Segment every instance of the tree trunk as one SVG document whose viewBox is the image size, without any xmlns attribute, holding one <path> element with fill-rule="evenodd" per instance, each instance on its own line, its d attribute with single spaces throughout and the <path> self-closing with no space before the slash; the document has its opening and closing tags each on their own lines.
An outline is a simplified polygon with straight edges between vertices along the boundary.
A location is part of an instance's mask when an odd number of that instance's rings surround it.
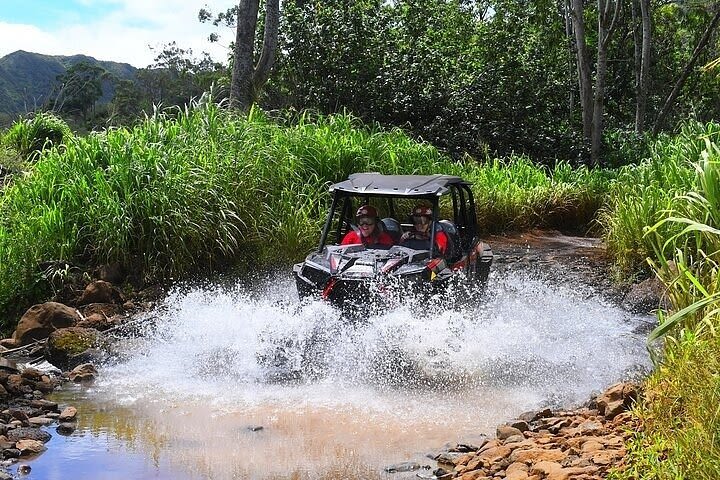
<svg viewBox="0 0 720 480">
<path fill-rule="evenodd" d="M 642 133 L 645 129 L 645 120 L 649 87 L 649 72 L 651 61 L 652 32 L 651 25 L 650 0 L 639 0 L 642 30 L 642 41 L 640 53 L 640 59 L 637 80 L 637 95 L 636 106 L 635 129 L 636 133 Z"/>
<path fill-rule="evenodd" d="M 670 94 L 666 100 L 655 123 L 652 131 L 653 135 L 657 135 L 682 88 L 692 72 L 697 61 L 700 55 L 709 42 L 713 32 L 720 22 L 720 9 L 718 9 L 703 35 L 695 48 L 692 56 L 687 63 Z M 718 8 L 717 3 L 714 8 Z"/>
<path fill-rule="evenodd" d="M 612 0 L 598 0 L 598 40 L 595 89 L 593 107 L 591 146 L 591 162 L 593 166 L 599 164 L 604 126 L 603 122 L 604 110 L 604 100 L 607 72 L 608 53 L 609 43 L 617 24 L 621 9 L 621 0 L 615 0 L 614 9 L 611 16 Z"/>
<path fill-rule="evenodd" d="M 263 45 L 258 64 L 254 67 L 254 46 L 259 7 L 259 0 L 241 0 L 238 6 L 235 44 L 233 58 L 233 67 L 230 92 L 230 107 L 246 112 L 256 100 L 258 92 L 267 80 L 273 63 L 278 40 L 279 16 L 279 0 L 266 0 L 266 10 Z"/>
<path fill-rule="evenodd" d="M 575 35 L 575 42 L 577 57 L 578 76 L 580 96 L 580 101 L 582 113 L 583 133 L 586 142 L 590 142 L 592 133 L 592 122 L 593 108 L 590 59 L 585 39 L 585 30 L 583 0 L 571 0 L 571 11 L 573 28 Z"/>
<path fill-rule="evenodd" d="M 568 73 L 569 85 L 570 85 L 568 97 L 568 116 L 571 121 L 575 106 L 575 91 L 572 85 L 577 65 L 573 60 L 573 58 L 577 59 L 577 54 L 574 49 L 573 32 L 571 6 L 569 0 L 564 0 L 563 2 L 562 11 L 565 22 L 565 33 L 568 44 L 568 65 L 569 69 Z"/>
</svg>

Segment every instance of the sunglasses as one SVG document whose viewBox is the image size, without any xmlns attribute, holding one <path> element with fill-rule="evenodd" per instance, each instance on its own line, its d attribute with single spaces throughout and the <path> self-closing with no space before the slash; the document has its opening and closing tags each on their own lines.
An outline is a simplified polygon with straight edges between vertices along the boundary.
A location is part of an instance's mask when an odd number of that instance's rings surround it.
<svg viewBox="0 0 720 480">
<path fill-rule="evenodd" d="M 358 221 L 358 225 L 362 226 L 366 226 L 375 225 L 375 221 L 373 219 L 367 218 L 363 218 Z"/>
<path fill-rule="evenodd" d="M 429 218 L 425 216 L 419 216 L 413 215 L 412 218 L 414 224 L 423 224 L 430 223 L 430 218 Z"/>
</svg>

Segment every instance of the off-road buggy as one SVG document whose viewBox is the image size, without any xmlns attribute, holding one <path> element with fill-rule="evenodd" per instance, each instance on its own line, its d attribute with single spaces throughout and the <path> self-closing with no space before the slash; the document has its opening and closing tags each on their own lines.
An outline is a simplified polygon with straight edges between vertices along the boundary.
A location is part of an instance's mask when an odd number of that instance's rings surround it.
<svg viewBox="0 0 720 480">
<path fill-rule="evenodd" d="M 351 175 L 347 180 L 331 185 L 332 202 L 317 249 L 293 267 L 299 297 L 315 296 L 326 300 L 344 309 L 381 303 L 395 293 L 409 291 L 434 293 L 447 286 L 452 279 L 460 279 L 472 288 L 482 289 L 487 280 L 493 257 L 490 247 L 479 239 L 473 194 L 469 183 L 459 177 L 444 175 L 384 175 L 376 173 L 360 173 Z M 347 232 L 358 228 L 354 225 L 356 208 L 363 205 L 372 205 L 379 214 L 378 228 L 388 233 L 394 240 L 394 245 L 389 248 L 366 248 L 361 244 L 339 245 Z M 400 245 L 400 238 L 403 233 L 413 228 L 410 212 L 418 204 L 432 206 L 430 239 L 425 248 L 414 245 Z M 441 230 L 448 239 L 445 255 L 441 255 L 436 246 L 435 237 Z"/>
</svg>

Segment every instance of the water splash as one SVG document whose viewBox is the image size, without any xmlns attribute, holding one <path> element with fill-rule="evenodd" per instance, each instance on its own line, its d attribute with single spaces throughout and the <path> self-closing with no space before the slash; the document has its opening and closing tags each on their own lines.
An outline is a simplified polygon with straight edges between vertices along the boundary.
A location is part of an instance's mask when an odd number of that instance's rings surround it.
<svg viewBox="0 0 720 480">
<path fill-rule="evenodd" d="M 126 348 L 127 360 L 106 367 L 101 377 L 105 388 L 111 389 L 127 401 L 161 394 L 173 399 L 206 397 L 216 405 L 273 401 L 302 402 L 382 408 L 396 406 L 397 396 L 422 395 L 429 405 L 433 398 L 491 390 L 519 392 L 524 399 L 517 409 L 526 409 L 550 403 L 571 404 L 585 400 L 590 393 L 626 376 L 631 371 L 647 364 L 643 340 L 632 333 L 639 320 L 586 288 L 582 291 L 523 272 L 505 272 L 501 278 L 491 278 L 491 286 L 483 299 L 467 303 L 461 308 L 448 308 L 446 296 L 425 300 L 409 295 L 392 309 L 362 321 L 349 322 L 324 302 L 297 302 L 290 278 L 276 277 L 251 289 L 240 287 L 178 289 L 170 295 L 162 308 L 153 313 L 152 332 Z"/>
</svg>

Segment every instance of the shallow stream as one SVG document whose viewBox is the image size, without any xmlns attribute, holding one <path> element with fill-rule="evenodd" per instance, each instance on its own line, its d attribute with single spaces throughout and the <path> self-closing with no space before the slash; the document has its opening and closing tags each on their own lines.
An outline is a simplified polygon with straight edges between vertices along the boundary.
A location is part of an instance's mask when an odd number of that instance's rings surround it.
<svg viewBox="0 0 720 480">
<path fill-rule="evenodd" d="M 33 468 L 27 479 L 229 479 L 233 478 L 324 479 L 413 478 L 418 473 L 386 474 L 386 466 L 409 461 L 436 467 L 426 455 L 450 442 L 471 443 L 522 412 L 547 406 L 568 407 L 585 402 L 591 394 L 648 368 L 644 326 L 653 319 L 628 313 L 582 281 L 581 274 L 556 268 L 550 274 L 519 262 L 494 268 L 486 295 L 451 309 L 443 297 L 425 303 L 410 296 L 394 309 L 362 322 L 345 322 L 336 311 L 321 302 L 298 303 L 290 276 L 282 275 L 256 282 L 251 289 L 239 286 L 177 289 L 156 311 L 148 312 L 148 331 L 138 338 L 122 340 L 112 361 L 101 368 L 98 381 L 90 387 L 69 387 L 55 394 L 56 400 L 79 408 L 78 431 L 66 438 L 54 433 L 46 452 L 28 464 Z"/>
</svg>

